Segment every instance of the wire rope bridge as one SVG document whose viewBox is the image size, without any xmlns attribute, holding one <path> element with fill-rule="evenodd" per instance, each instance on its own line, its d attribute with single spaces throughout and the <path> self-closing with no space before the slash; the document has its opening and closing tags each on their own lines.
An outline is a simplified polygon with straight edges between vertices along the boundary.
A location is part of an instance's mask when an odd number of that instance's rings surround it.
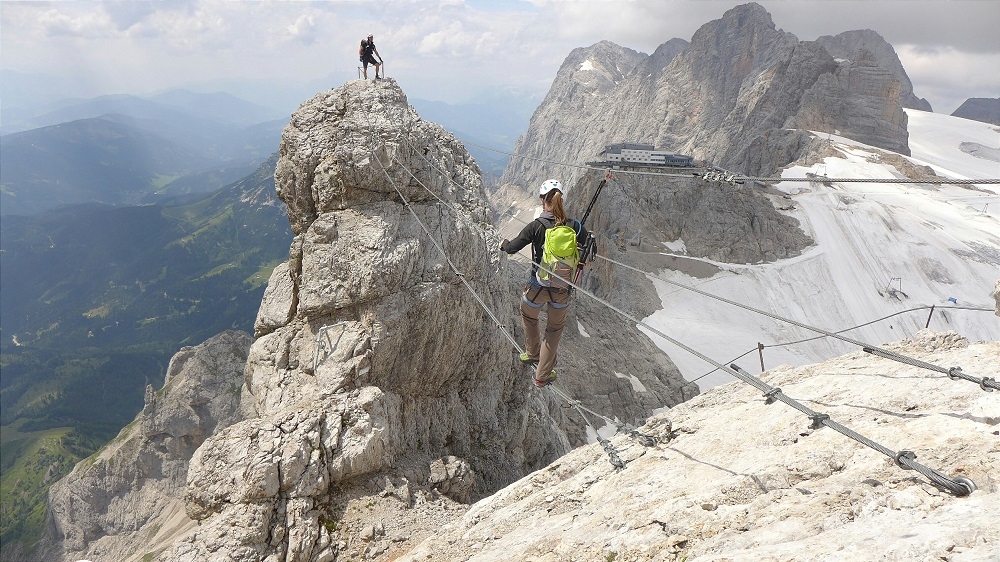
<svg viewBox="0 0 1000 562">
<path fill-rule="evenodd" d="M 815 411 L 743 370 L 736 363 L 722 364 L 658 330 L 575 283 L 569 282 L 574 290 L 585 295 L 623 317 L 710 364 L 739 380 L 761 391 L 767 405 L 779 401 L 808 416 L 814 429 L 828 427 L 888 457 L 900 468 L 919 472 L 937 486 L 959 497 L 970 494 L 978 488 L 972 480 L 962 475 L 950 476 L 917 462 L 915 452 L 907 450 L 893 450 L 869 439 L 831 419 L 829 415 Z M 597 256 L 610 263 L 652 277 L 658 278 L 680 287 L 729 304 L 819 333 L 824 337 L 833 337 L 859 346 L 865 351 L 874 355 L 943 373 L 954 379 L 962 379 L 977 383 L 984 391 L 991 392 L 999 388 L 994 378 L 969 376 L 958 367 L 948 369 L 918 360 L 825 330 L 811 326 L 720 297 L 693 287 L 678 283 L 603 256 Z M 372 157 L 399 198 L 456 277 L 465 287 L 510 343 L 519 353 L 524 351 L 515 338 L 469 283 L 464 275 L 451 260 L 439 241 L 435 238 L 391 176 L 376 151 L 385 141 L 376 139 L 376 116 L 368 109 L 368 118 L 370 126 L 369 147 Z M 656 439 L 627 424 L 589 409 L 554 385 L 542 388 L 548 389 L 579 413 L 587 427 L 593 431 L 615 469 L 620 470 L 625 466 L 613 444 L 592 426 L 587 414 L 601 419 L 647 447 L 656 446 Z M 446 206 L 456 211 L 461 220 L 471 220 L 427 187 L 404 162 L 393 156 L 390 162 L 398 165 L 421 187 Z M 799 181 L 784 178 L 716 177 L 715 181 Z M 439 169 L 424 156 L 420 156 L 434 170 L 440 173 L 448 182 L 455 183 L 449 174 Z M 328 337 L 324 328 L 317 335 L 317 353 L 313 364 L 319 361 L 320 337 Z M 965 183 L 1000 183 L 1000 180 L 970 180 Z M 843 181 L 830 179 L 804 178 L 800 181 Z M 857 179 L 852 181 L 870 181 L 886 183 L 892 180 Z M 675 435 L 668 422 L 667 441 Z M 923 180 L 897 183 L 930 183 Z M 958 180 L 948 180 L 941 183 L 963 183 Z M 423 153 L 411 145 L 415 155 Z M 405 137 L 400 137 L 401 142 L 410 143 Z M 650 172 L 630 172 L 640 174 Z"/>
</svg>

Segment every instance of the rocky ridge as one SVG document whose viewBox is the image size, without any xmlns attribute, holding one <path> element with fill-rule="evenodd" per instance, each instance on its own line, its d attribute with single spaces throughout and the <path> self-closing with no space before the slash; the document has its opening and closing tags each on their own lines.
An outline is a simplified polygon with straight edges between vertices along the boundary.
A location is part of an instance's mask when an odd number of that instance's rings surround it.
<svg viewBox="0 0 1000 562">
<path fill-rule="evenodd" d="M 769 13 L 758 4 L 750 3 L 728 10 L 723 17 L 701 27 L 682 51 L 679 40 L 667 43 L 674 46 L 652 58 L 606 41 L 572 52 L 562 65 L 546 98 L 533 115 L 529 128 L 514 150 L 548 160 L 577 164 L 594 159 L 607 143 L 621 141 L 646 142 L 738 171 L 768 161 L 768 152 L 788 153 L 788 148 L 808 144 L 803 138 L 792 142 L 775 133 L 791 127 L 814 127 L 819 131 L 841 134 L 878 147 L 908 154 L 905 114 L 901 106 L 904 88 L 891 70 L 883 69 L 869 56 L 839 64 L 820 43 L 799 41 L 795 35 L 777 29 Z M 525 186 L 539 183 L 553 174 L 550 163 L 513 158 L 501 181 Z M 572 184 L 580 175 L 574 171 L 569 179 Z M 782 166 L 798 157 L 788 159 L 777 165 Z"/>
<path fill-rule="evenodd" d="M 971 478 L 979 488 L 965 498 L 950 495 L 916 472 L 902 470 L 887 457 L 827 427 L 812 429 L 808 418 L 781 403 L 767 404 L 760 392 L 738 381 L 723 385 L 650 419 L 640 431 L 658 438 L 651 448 L 623 435 L 610 440 L 626 467 L 617 470 L 597 444 L 580 448 L 473 506 L 467 514 L 399 560 L 528 561 L 613 560 L 617 562 L 762 560 L 767 561 L 862 560 L 910 561 L 915 560 L 984 561 L 1000 556 L 1000 490 L 996 476 L 1000 467 L 1000 405 L 994 396 L 967 382 L 857 352 L 816 365 L 774 368 L 759 375 L 764 381 L 835 421 L 892 450 L 912 449 L 920 463 L 950 476 Z M 972 343 L 955 334 L 923 330 L 908 340 L 886 345 L 898 353 L 940 365 L 961 365 L 966 372 L 989 375 L 1000 361 L 1000 342 Z"/>
<path fill-rule="evenodd" d="M 951 114 L 954 116 L 996 125 L 1000 125 L 1000 98 L 969 98 L 958 108 Z"/>
<path fill-rule="evenodd" d="M 286 263 L 275 268 L 261 304 L 240 384 L 206 384 L 196 395 L 235 392 L 207 400 L 236 407 L 240 414 L 183 443 L 192 446 L 169 458 L 187 469 L 160 473 L 133 467 L 131 453 L 118 457 L 119 446 L 104 452 L 118 468 L 104 478 L 69 481 L 52 515 L 55 549 L 67 562 L 80 553 L 125 560 L 194 561 L 216 559 L 326 561 L 347 558 L 392 559 L 481 498 L 557 458 L 598 430 L 554 394 L 536 390 L 496 325 L 497 320 L 521 341 L 516 298 L 524 274 L 501 257 L 477 166 L 453 135 L 417 116 L 394 80 L 353 82 L 303 102 L 284 132 L 274 180 L 295 237 Z M 673 405 L 696 392 L 645 336 L 626 335 L 595 306 L 581 303 L 574 311 L 560 350 L 561 388 L 590 408 L 631 423 L 640 423 L 656 408 Z M 164 489 L 161 506 L 140 517 L 114 508 L 138 488 L 133 473 Z M 202 410 L 202 398 L 169 406 L 151 391 L 144 417 L 178 421 Z M 129 451 L 160 445 L 147 434 L 122 433 Z M 179 366 L 162 395 L 188 385 Z M 106 502 L 82 492 L 102 488 Z M 192 364 L 186 351 L 176 358 L 177 366 Z M 109 521 L 101 526 L 89 525 L 94 518 Z"/>
<path fill-rule="evenodd" d="M 878 66 L 890 72 L 897 78 L 900 88 L 900 102 L 902 107 L 930 112 L 934 110 L 926 99 L 917 97 L 914 93 L 912 84 L 893 47 L 875 31 L 868 29 L 843 32 L 834 36 L 822 36 L 816 39 L 833 57 L 849 61 L 868 56 L 861 51 L 869 52 Z"/>
<path fill-rule="evenodd" d="M 134 423 L 126 427 L 109 445 L 77 465 L 71 473 L 50 487 L 47 518 L 50 543 L 43 546 L 41 560 L 59 559 L 60 553 L 68 560 L 87 558 L 98 560 L 138 560 L 147 553 L 163 549 L 191 524 L 185 513 L 183 500 L 190 461 L 196 449 L 211 435 L 244 418 L 247 413 L 240 408 L 244 368 L 252 340 L 249 334 L 231 331 L 220 334 L 197 346 L 182 349 L 170 360 L 163 388 L 157 391 L 147 386 L 144 408 Z"/>
<path fill-rule="evenodd" d="M 628 254 L 628 261 L 648 271 L 666 268 L 677 269 L 685 256 L 695 256 L 724 263 L 750 263 L 769 262 L 798 255 L 813 242 L 799 227 L 799 221 L 778 211 L 775 207 L 791 204 L 782 197 L 769 195 L 750 185 L 709 182 L 681 177 L 643 176 L 615 176 L 600 194 L 601 204 L 594 207 L 587 226 L 601 235 L 601 255 L 620 260 Z M 576 210 L 589 201 L 598 184 L 598 178 L 592 175 L 583 177 L 574 189 L 571 208 Z M 667 256 L 668 244 L 682 239 L 684 247 L 669 251 L 674 255 Z M 609 283 L 617 282 L 619 278 L 606 278 Z M 702 262 L 701 266 L 714 267 Z"/>
</svg>

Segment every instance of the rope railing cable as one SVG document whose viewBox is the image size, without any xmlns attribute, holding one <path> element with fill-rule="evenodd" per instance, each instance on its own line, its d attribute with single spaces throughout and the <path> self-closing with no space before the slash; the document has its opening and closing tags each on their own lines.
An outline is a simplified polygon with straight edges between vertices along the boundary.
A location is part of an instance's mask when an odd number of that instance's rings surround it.
<svg viewBox="0 0 1000 562">
<path fill-rule="evenodd" d="M 909 451 L 894 452 L 863 437 L 842 425 L 829 421 L 829 415 L 817 413 L 798 402 L 783 395 L 779 388 L 773 388 L 739 368 L 736 364 L 726 365 L 718 363 L 705 355 L 639 320 L 590 292 L 570 282 L 576 290 L 585 294 L 632 321 L 644 327 L 671 343 L 728 373 L 740 380 L 762 391 L 769 400 L 779 400 L 811 417 L 815 428 L 825 425 L 893 458 L 901 468 L 915 469 L 931 480 L 959 496 L 967 495 L 976 489 L 975 484 L 967 478 L 960 476 L 953 479 L 915 462 L 915 455 Z"/>
<path fill-rule="evenodd" d="M 408 210 L 435 247 L 444 258 L 453 272 L 473 295 L 478 303 L 490 317 L 519 353 L 524 351 L 503 324 L 467 281 L 464 274 L 460 272 L 447 255 L 445 251 L 421 220 L 408 200 L 396 184 L 381 161 L 375 153 L 374 141 L 369 148 L 372 153 L 372 158 L 378 163 L 384 174 Z M 609 462 L 617 469 L 624 468 L 624 464 L 621 460 L 612 444 L 599 433 L 598 429 L 593 427 L 583 411 L 587 411 L 622 429 L 647 446 L 655 446 L 655 441 L 650 437 L 640 433 L 627 424 L 609 418 L 586 408 L 578 401 L 573 399 L 555 387 L 547 385 L 552 390 L 580 413 L 586 426 L 592 430 L 605 451 L 609 457 Z M 396 159 L 393 160 L 406 170 L 425 189 L 430 190 L 417 179 L 408 168 Z"/>
<path fill-rule="evenodd" d="M 922 179 L 904 178 L 834 178 L 830 177 L 796 178 L 770 177 L 754 177 L 739 175 L 735 175 L 734 181 L 741 183 L 752 182 L 770 183 L 791 182 L 834 183 L 873 183 L 896 184 L 926 184 L 941 185 L 945 184 L 964 185 L 989 184 L 1000 184 L 1000 179 L 993 178 L 973 179 L 958 179 L 940 178 L 932 179 L 926 178 Z"/>
<path fill-rule="evenodd" d="M 954 380 L 960 378 L 977 384 L 985 391 L 991 391 L 998 388 L 997 383 L 992 377 L 986 377 L 980 378 L 964 374 L 959 366 L 947 369 L 898 354 L 846 338 L 838 338 L 853 344 L 861 346 L 864 351 L 886 358 L 940 372 L 947 375 Z M 797 341 L 771 345 L 763 347 L 775 347 L 793 345 L 827 337 L 835 337 L 839 334 L 890 318 L 897 315 L 918 310 L 932 309 L 935 307 L 924 305 L 924 306 L 898 312 L 867 323 L 830 333 L 819 329 L 807 328 L 821 333 L 822 335 Z M 943 310 L 965 310 L 994 311 L 990 308 L 957 306 L 937 307 Z M 702 292 L 682 284 L 674 283 L 677 287 L 694 290 L 708 296 L 712 293 Z M 713 370 L 689 382 L 694 382 L 718 370 Z M 614 181 L 624 190 L 623 181 L 615 177 Z M 602 256 L 598 257 L 624 266 L 626 265 Z M 775 315 L 770 316 L 781 321 L 792 322 Z M 737 360 L 753 351 L 752 350 L 738 357 Z M 751 308 L 755 312 L 771 315 Z M 669 282 L 670 281 L 654 275 L 659 279 Z M 734 303 L 720 298 L 725 302 Z M 653 274 L 643 272 L 648 275 Z"/>
<path fill-rule="evenodd" d="M 582 417 L 586 420 L 585 411 L 603 420 L 607 423 L 616 426 L 619 431 L 625 432 L 648 446 L 653 446 L 655 442 L 652 437 L 638 432 L 636 428 L 615 418 L 613 419 L 589 409 L 580 402 L 567 395 L 555 387 L 551 387 L 554 392 L 559 395 L 571 406 L 580 411 Z M 423 188 L 442 203 L 456 210 L 459 216 L 463 216 L 460 210 L 440 197 L 421 182 L 405 164 L 396 159 L 394 161 L 398 164 Z M 445 179 L 457 185 L 444 171 L 438 168 L 407 140 L 405 140 L 415 154 L 421 158 L 431 167 L 442 174 Z M 599 433 L 595 428 L 591 427 L 600 440 L 601 438 Z M 514 345 L 519 353 L 524 351 L 519 346 Z M 526 271 L 530 268 L 524 267 Z"/>
<path fill-rule="evenodd" d="M 1000 184 L 1000 179 L 996 178 L 966 179 L 959 179 L 937 178 L 933 179 L 893 178 L 832 178 L 823 176 L 796 178 L 747 176 L 733 173 L 726 176 L 727 181 L 733 181 L 739 183 L 753 182 L 770 183 L 793 182 L 828 183 L 874 183 L 897 184 L 931 184 L 940 185 L 944 184 L 965 185 L 988 184 Z M 575 164 L 529 156 L 510 152 L 466 141 L 464 144 L 515 158 L 541 162 L 565 167 L 606 172 L 608 167 L 603 167 Z M 675 177 L 700 177 L 704 175 L 695 172 L 684 174 L 680 173 L 646 172 L 635 170 L 618 169 L 614 171 L 616 174 L 643 175 Z"/>
<path fill-rule="evenodd" d="M 902 450 L 894 451 L 832 420 L 829 415 L 817 412 L 784 394 L 779 387 L 772 387 L 742 369 L 735 363 L 729 367 L 737 377 L 764 393 L 766 404 L 780 401 L 810 417 L 813 429 L 817 429 L 821 426 L 826 426 L 850 438 L 891 458 L 900 468 L 916 470 L 933 482 L 960 497 L 970 494 L 978 488 L 971 479 L 963 476 L 948 477 L 940 472 L 915 462 L 916 455 L 911 451 Z"/>
<path fill-rule="evenodd" d="M 900 355 L 893 352 L 870 346 L 866 346 L 862 349 L 867 353 L 911 365 L 917 367 L 942 373 L 946 375 L 953 380 L 961 379 L 978 384 L 983 391 L 990 392 L 996 390 L 1000 390 L 1000 384 L 993 377 L 977 377 L 965 374 L 960 367 L 952 367 L 947 369 L 916 359 Z"/>
<path fill-rule="evenodd" d="M 848 337 L 800 322 L 741 303 L 654 274 L 605 256 L 597 255 L 598 258 L 641 274 L 655 278 L 670 284 L 734 306 L 790 324 L 853 344 L 865 350 L 878 350 L 870 352 L 888 359 L 929 369 L 949 375 L 953 379 L 959 378 L 979 384 L 982 389 L 987 391 L 999 388 L 996 381 L 991 377 L 979 378 L 961 373 L 961 368 L 948 369 L 920 361 L 920 365 L 914 365 L 915 359 Z"/>
<path fill-rule="evenodd" d="M 990 308 L 957 306 L 951 307 L 939 307 L 935 305 L 925 305 L 901 311 L 873 320 L 854 326 L 837 331 L 838 334 L 849 331 L 883 321 L 893 317 L 912 312 L 931 309 L 956 310 L 966 310 L 992 312 L 995 310 Z M 804 339 L 757 346 L 752 348 L 726 363 L 730 364 L 752 353 L 761 349 L 784 347 L 805 343 L 828 337 L 825 334 Z M 687 382 L 693 383 L 719 370 L 720 369 L 716 368 L 708 372 Z"/>
<path fill-rule="evenodd" d="M 993 312 L 995 309 L 980 307 L 952 306 L 925 305 L 904 310 L 899 311 L 889 315 L 851 327 L 836 331 L 837 334 L 849 331 L 863 327 L 901 315 L 916 311 L 933 309 L 940 310 L 961 310 L 984 311 Z M 795 341 L 771 344 L 762 346 L 765 348 L 784 347 L 813 341 L 827 337 L 825 334 Z"/>
<path fill-rule="evenodd" d="M 452 270 L 462 281 L 466 288 L 472 293 L 479 304 L 488 314 L 519 353 L 523 354 L 524 350 L 481 298 L 466 280 L 464 275 L 457 268 L 447 255 L 441 246 L 422 222 L 409 202 L 389 175 L 387 170 L 379 162 L 384 174 L 414 218 L 427 236 L 442 255 Z M 601 436 L 597 429 L 593 427 L 583 411 L 586 410 L 610 422 L 609 418 L 585 408 L 578 401 L 574 400 L 558 389 L 550 386 L 552 390 L 578 411 L 583 419 L 586 426 L 593 430 L 598 440 L 608 455 L 610 463 L 617 469 L 622 469 L 625 465 L 618 455 L 616 450 L 611 443 Z"/>
<path fill-rule="evenodd" d="M 572 282 L 567 282 L 570 286 L 597 301 L 631 321 L 646 328 L 671 343 L 711 364 L 764 391 L 769 398 L 774 397 L 785 402 L 779 389 L 773 389 L 761 381 L 739 369 L 735 364 L 728 366 L 718 363 L 701 353 L 641 321 L 610 303 Z M 967 478 L 959 477 L 953 480 L 914 461 L 915 455 L 907 450 L 896 453 L 894 459 L 900 467 L 916 469 L 933 481 L 943 486 L 957 495 L 967 495 L 975 489 L 975 484 Z M 475 292 L 447 256 L 444 251 L 420 220 L 417 214 L 375 154 L 373 144 L 371 148 L 373 157 L 378 163 L 386 177 L 416 220 L 454 271 L 470 291 Z M 828 423 L 829 416 L 815 413 L 794 401 L 787 404 L 812 416 L 814 426 L 824 425 L 849 431 L 846 427 L 833 423 Z M 617 469 L 621 467 L 615 461 L 617 455 L 609 442 L 601 441 L 602 445 L 608 453 L 612 463 Z M 476 294 L 477 300 L 487 311 L 501 329 L 507 333 L 503 326 Z M 513 337 L 507 334 L 516 349 L 522 350 Z M 555 273 L 539 264 L 538 267 L 554 275 Z M 843 433 L 853 438 L 851 434 L 862 437 L 855 433 Z M 889 449 L 872 447 L 884 452 Z M 593 429 L 588 420 L 584 417 L 586 424 Z M 628 269 L 637 269 L 627 265 Z M 745 308 L 745 306 L 732 303 Z M 595 428 L 595 433 L 600 437 Z"/>
<path fill-rule="evenodd" d="M 555 387 L 551 387 L 553 391 L 564 399 L 570 405 L 578 410 L 588 426 L 593 429 L 599 440 L 603 440 L 597 429 L 592 427 L 587 421 L 584 411 L 602 419 L 607 423 L 614 426 L 620 431 L 628 434 L 647 446 L 653 446 L 655 442 L 652 437 L 638 432 L 636 428 L 615 418 L 613 419 L 592 410 L 583 405 L 580 401 L 574 399 Z M 419 185 L 444 204 L 456 210 L 461 218 L 459 210 L 436 194 L 420 181 L 406 165 L 398 160 L 393 160 L 409 174 Z M 514 341 L 504 327 L 498 324 L 512 342 Z M 514 347 L 520 353 L 524 351 L 515 341 Z M 606 451 L 609 445 L 602 443 Z M 486 305 L 480 300 L 481 305 Z"/>
</svg>

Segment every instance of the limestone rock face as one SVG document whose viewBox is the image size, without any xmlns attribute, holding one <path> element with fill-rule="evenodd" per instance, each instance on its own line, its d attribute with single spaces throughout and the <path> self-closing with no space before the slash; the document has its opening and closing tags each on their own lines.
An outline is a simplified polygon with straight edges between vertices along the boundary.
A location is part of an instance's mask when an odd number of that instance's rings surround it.
<svg viewBox="0 0 1000 562">
<path fill-rule="evenodd" d="M 891 451 L 912 450 L 920 463 L 949 477 L 966 476 L 979 488 L 962 498 L 936 487 L 922 474 L 896 466 L 892 459 L 828 427 L 812 428 L 809 417 L 780 402 L 768 404 L 759 390 L 741 382 L 726 383 L 653 418 L 640 431 L 657 438 L 651 447 L 623 434 L 609 440 L 625 468 L 615 469 L 601 445 L 584 446 L 473 506 L 464 517 L 397 560 L 405 561 L 612 560 L 640 561 L 723 560 L 995 560 L 1000 547 L 1000 493 L 995 476 L 1000 467 L 996 449 L 1000 401 L 976 385 L 859 351 L 815 365 L 775 368 L 760 375 L 769 385 Z M 887 345 L 893 351 L 938 365 L 960 365 L 966 373 L 987 374 L 1000 362 L 1000 342 L 971 343 L 956 334 L 922 331 L 910 339 Z"/>
<path fill-rule="evenodd" d="M 622 258 L 628 253 L 628 262 L 650 260 L 652 270 L 670 266 L 666 263 L 655 261 L 666 243 L 682 240 L 685 248 L 679 255 L 695 256 L 728 263 L 755 263 L 793 257 L 813 241 L 800 230 L 798 220 L 776 211 L 773 202 L 757 188 L 741 184 L 732 185 L 691 179 L 656 176 L 614 178 L 601 193 L 601 204 L 595 207 L 589 220 L 591 229 L 607 234 L 607 247 L 600 254 Z M 596 177 L 585 177 L 578 185 L 578 196 L 586 202 L 597 183 Z"/>
<path fill-rule="evenodd" d="M 271 273 L 254 326 L 255 335 L 259 336 L 272 331 L 276 328 L 285 324 L 291 319 L 296 307 L 296 297 L 294 283 L 287 262 L 278 265 Z"/>
<path fill-rule="evenodd" d="M 96 559 L 181 562 L 244 560 L 323 562 L 344 558 L 390 559 L 430 534 L 472 502 L 545 465 L 601 432 L 642 422 L 655 408 L 673 405 L 697 393 L 646 337 L 622 333 L 619 322 L 590 302 L 575 305 L 560 348 L 561 394 L 534 388 L 529 371 L 517 361 L 510 340 L 523 342 L 517 310 L 523 274 L 500 254 L 498 234 L 486 220 L 488 210 L 478 167 L 451 133 L 418 118 L 394 80 L 356 81 L 303 102 L 284 132 L 274 180 L 295 235 L 287 262 L 274 269 L 255 322 L 255 340 L 247 352 L 246 334 L 235 364 L 205 366 L 215 377 L 228 373 L 225 384 L 207 376 L 197 392 L 189 391 L 184 372 L 219 355 L 224 343 L 215 343 L 206 351 L 182 350 L 171 364 L 163 392 L 148 391 L 145 412 L 96 464 L 85 460 L 53 501 L 52 535 L 68 562 L 80 551 Z M 583 417 L 581 408 L 602 412 L 604 419 Z"/>
<path fill-rule="evenodd" d="M 135 423 L 122 430 L 118 437 L 92 457 L 80 462 L 69 475 L 52 486 L 49 493 L 48 526 L 51 537 L 58 542 L 66 559 L 125 560 L 161 549 L 193 522 L 184 515 L 183 498 L 191 457 L 208 436 L 244 418 L 240 408 L 244 366 L 252 340 L 248 333 L 231 331 L 220 334 L 197 346 L 182 349 L 171 360 L 163 389 L 157 392 L 147 387 L 145 406 Z"/>
<path fill-rule="evenodd" d="M 787 121 L 786 127 L 829 132 L 855 139 L 863 139 L 868 144 L 909 156 L 906 113 L 902 111 L 900 82 L 894 74 L 878 65 L 873 53 L 861 49 L 856 55 L 855 59 L 841 64 L 835 73 L 822 75 L 803 96 L 799 113 Z"/>
<path fill-rule="evenodd" d="M 883 37 L 873 30 L 864 29 L 848 31 L 832 36 L 821 36 L 816 41 L 820 44 L 835 58 L 851 61 L 862 56 L 860 51 L 865 51 L 873 55 L 878 66 L 892 73 L 900 83 L 900 102 L 904 108 L 916 109 L 929 112 L 933 111 L 931 105 L 926 99 L 917 97 L 914 93 L 912 84 L 893 47 Z"/>
<path fill-rule="evenodd" d="M 905 116 L 901 106 L 904 89 L 892 73 L 866 60 L 840 64 L 817 42 L 800 42 L 795 35 L 777 29 L 769 13 L 755 2 L 731 8 L 722 18 L 703 25 L 681 51 L 682 40 L 671 40 L 649 57 L 605 41 L 585 49 L 574 50 L 560 69 L 547 96 L 533 116 L 527 132 L 516 144 L 515 151 L 546 160 L 580 164 L 594 159 L 607 143 L 625 141 L 650 143 L 746 174 L 740 167 L 750 161 L 760 165 L 761 138 L 789 126 L 790 121 L 799 120 L 831 133 L 837 131 L 856 140 L 894 150 L 906 150 Z M 551 163 L 514 158 L 501 179 L 529 190 L 552 175 Z M 583 172 L 570 171 L 560 180 L 573 185 Z M 789 158 L 766 172 L 770 174 L 796 158 Z M 631 71 L 621 65 L 621 59 L 634 61 Z M 853 98 L 861 93 L 866 99 L 854 102 Z M 747 153 L 756 143 L 758 153 Z M 594 74 L 588 81 L 580 76 Z M 859 117 L 850 112 L 863 111 Z"/>
<path fill-rule="evenodd" d="M 954 116 L 996 125 L 1000 125 L 1000 98 L 969 98 L 951 114 Z"/>
<path fill-rule="evenodd" d="M 371 544 L 380 534 L 357 535 L 344 511 L 350 499 L 390 489 L 401 520 L 414 501 L 434 495 L 464 502 L 488 494 L 567 451 L 570 443 L 541 402 L 530 400 L 529 379 L 515 369 L 509 348 L 492 344 L 500 332 L 465 284 L 492 310 L 510 309 L 507 276 L 494 231 L 485 222 L 487 207 L 478 167 L 453 135 L 417 116 L 394 81 L 356 81 L 303 102 L 284 131 L 274 180 L 295 234 L 288 263 L 275 269 L 255 324 L 256 336 L 245 368 L 245 383 L 255 417 L 228 427 L 207 440 L 190 461 L 185 498 L 187 514 L 200 525 L 163 554 L 163 560 L 186 562 L 219 558 L 298 561 L 335 559 L 341 545 Z M 465 276 L 454 274 L 449 259 Z"/>
</svg>

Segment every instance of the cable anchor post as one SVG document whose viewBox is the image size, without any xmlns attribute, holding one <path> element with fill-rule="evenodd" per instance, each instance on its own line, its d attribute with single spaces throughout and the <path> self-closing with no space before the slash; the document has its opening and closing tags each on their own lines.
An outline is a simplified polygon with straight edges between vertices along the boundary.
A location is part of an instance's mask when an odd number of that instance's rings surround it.
<svg viewBox="0 0 1000 562">
<path fill-rule="evenodd" d="M 966 496 L 977 490 L 978 488 L 974 481 L 973 481 L 967 477 L 960 475 L 951 477 L 953 481 L 960 486 L 964 487 L 966 490 L 966 494 L 957 494 L 960 496 Z"/>
<path fill-rule="evenodd" d="M 907 470 L 913 469 L 907 461 L 912 461 L 916 459 L 916 454 L 912 451 L 906 450 L 902 450 L 897 452 L 893 459 L 896 465 L 901 468 Z"/>
<path fill-rule="evenodd" d="M 654 447 L 656 444 L 656 439 L 649 435 L 644 434 L 634 429 L 629 430 L 629 435 L 641 444 L 646 447 Z"/>
<path fill-rule="evenodd" d="M 776 387 L 764 393 L 765 400 L 765 404 L 768 405 L 775 403 L 778 399 L 777 396 L 783 393 L 780 387 Z"/>
<path fill-rule="evenodd" d="M 598 435 L 598 438 L 603 448 L 609 457 L 609 461 L 617 470 L 621 470 L 625 468 L 625 464 L 618 455 L 617 451 L 610 441 Z"/>
<path fill-rule="evenodd" d="M 830 417 L 828 414 L 820 413 L 816 413 L 810 416 L 812 422 L 810 426 L 811 429 L 818 429 L 822 428 L 824 424 L 823 422 L 830 419 Z"/>
</svg>

